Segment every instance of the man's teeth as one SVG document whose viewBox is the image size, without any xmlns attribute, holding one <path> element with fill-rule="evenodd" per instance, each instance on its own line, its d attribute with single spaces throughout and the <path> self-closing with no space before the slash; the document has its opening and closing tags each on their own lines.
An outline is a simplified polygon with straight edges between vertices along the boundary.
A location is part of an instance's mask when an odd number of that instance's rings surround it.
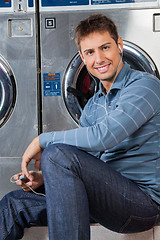
<svg viewBox="0 0 160 240">
<path fill-rule="evenodd" d="M 108 67 L 108 65 L 106 66 L 97 68 L 100 70 L 103 70 Z"/>
</svg>

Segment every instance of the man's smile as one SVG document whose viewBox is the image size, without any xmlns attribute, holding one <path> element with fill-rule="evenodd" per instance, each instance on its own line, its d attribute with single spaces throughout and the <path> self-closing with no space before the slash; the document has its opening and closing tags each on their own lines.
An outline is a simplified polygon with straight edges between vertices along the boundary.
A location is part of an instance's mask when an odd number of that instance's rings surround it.
<svg viewBox="0 0 160 240">
<path fill-rule="evenodd" d="M 94 68 L 100 73 L 104 73 L 108 71 L 110 64 L 107 64 L 102 66 L 97 67 L 99 66 L 95 67 Z"/>
</svg>

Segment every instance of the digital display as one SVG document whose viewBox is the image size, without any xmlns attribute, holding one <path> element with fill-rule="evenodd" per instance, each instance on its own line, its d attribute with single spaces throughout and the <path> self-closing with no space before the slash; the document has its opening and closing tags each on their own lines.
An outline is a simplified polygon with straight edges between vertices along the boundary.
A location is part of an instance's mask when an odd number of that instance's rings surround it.
<svg viewBox="0 0 160 240">
<path fill-rule="evenodd" d="M 91 0 L 91 5 L 95 5 L 108 4 L 114 4 L 129 3 L 133 3 L 136 1 L 132 0 Z"/>
<path fill-rule="evenodd" d="M 3 7 L 11 7 L 11 0 L 0 0 L 0 8 Z"/>
<path fill-rule="evenodd" d="M 29 7 L 33 7 L 34 5 L 33 0 L 28 0 L 28 5 Z"/>
<path fill-rule="evenodd" d="M 41 0 L 41 3 L 42 7 L 47 7 L 51 6 L 49 7 L 62 6 L 70 6 L 85 5 L 89 5 L 89 0 Z"/>
</svg>

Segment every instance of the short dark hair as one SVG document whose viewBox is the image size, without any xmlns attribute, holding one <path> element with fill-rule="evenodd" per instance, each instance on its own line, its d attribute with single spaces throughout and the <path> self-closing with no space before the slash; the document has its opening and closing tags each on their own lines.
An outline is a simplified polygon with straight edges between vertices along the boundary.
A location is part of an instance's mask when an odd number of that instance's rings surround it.
<svg viewBox="0 0 160 240">
<path fill-rule="evenodd" d="M 96 32 L 103 32 L 108 31 L 112 38 L 115 40 L 116 44 L 118 43 L 118 32 L 117 28 L 115 24 L 111 19 L 104 15 L 100 14 L 93 14 L 86 19 L 81 21 L 77 27 L 75 31 L 75 42 L 79 50 L 80 50 L 80 41 L 85 37 L 91 33 Z"/>
</svg>

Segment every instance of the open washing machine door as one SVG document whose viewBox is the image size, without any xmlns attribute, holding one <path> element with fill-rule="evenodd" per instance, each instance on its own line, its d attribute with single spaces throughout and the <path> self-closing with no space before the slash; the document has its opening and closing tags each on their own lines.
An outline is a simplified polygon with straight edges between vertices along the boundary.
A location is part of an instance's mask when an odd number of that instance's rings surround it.
<svg viewBox="0 0 160 240">
<path fill-rule="evenodd" d="M 86 103 L 93 95 L 95 91 L 95 87 L 99 85 L 94 81 L 100 81 L 95 78 L 93 79 L 89 74 L 78 52 L 73 58 L 69 64 L 64 76 L 63 87 L 64 100 L 67 108 L 69 112 L 73 119 L 77 122 Z M 132 43 L 127 41 L 123 41 L 123 61 L 127 62 L 134 69 L 151 73 L 159 78 L 159 74 L 156 66 L 153 61 L 150 57 L 146 52 L 136 45 Z"/>
<path fill-rule="evenodd" d="M 14 76 L 10 67 L 8 64 L 0 54 L 0 128 L 5 124 L 11 115 L 12 112 L 16 101 L 16 86 Z"/>
</svg>

